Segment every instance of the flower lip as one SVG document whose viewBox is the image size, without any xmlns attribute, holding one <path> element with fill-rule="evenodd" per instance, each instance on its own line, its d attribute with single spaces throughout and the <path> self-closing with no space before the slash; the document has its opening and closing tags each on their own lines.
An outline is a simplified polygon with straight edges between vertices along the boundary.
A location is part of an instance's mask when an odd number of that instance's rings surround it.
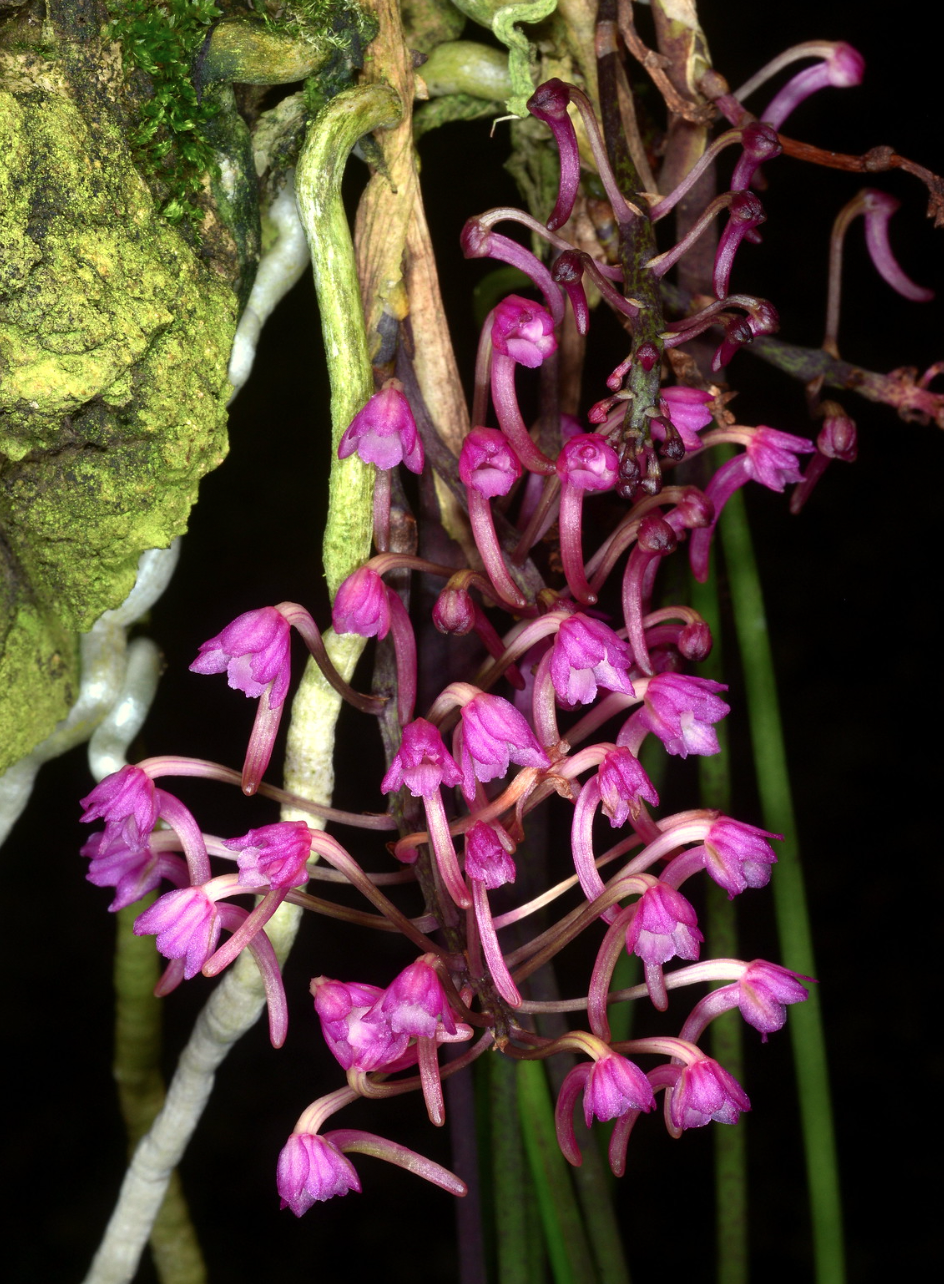
<svg viewBox="0 0 944 1284">
<path fill-rule="evenodd" d="M 343 435 L 338 447 L 338 458 L 344 459 L 356 452 L 363 462 L 374 464 L 381 469 L 390 469 L 402 462 L 414 473 L 421 473 L 424 462 L 424 453 L 410 405 L 397 380 L 390 380 L 386 386 L 372 396 L 355 416 Z"/>
<path fill-rule="evenodd" d="M 498 304 L 494 312 L 491 333 L 493 347 L 496 353 L 513 358 L 518 363 L 533 368 L 540 366 L 545 358 L 555 351 L 557 346 L 552 315 L 544 307 L 516 295 L 510 295 Z"/>
<path fill-rule="evenodd" d="M 418 718 L 404 727 L 400 746 L 381 784 L 382 793 L 390 793 L 406 785 L 414 797 L 430 797 L 444 784 L 451 788 L 460 782 L 461 774 L 457 765 L 445 746 L 439 730 L 423 718 Z"/>
<path fill-rule="evenodd" d="M 522 474 L 522 466 L 514 450 L 505 435 L 498 429 L 477 426 L 472 428 L 463 441 L 460 453 L 458 468 L 460 479 L 465 485 L 488 498 L 506 495 Z"/>
<path fill-rule="evenodd" d="M 241 883 L 250 887 L 290 888 L 303 885 L 307 880 L 307 863 L 311 848 L 311 835 L 306 822 L 279 822 L 253 829 L 244 836 L 223 841 L 226 848 L 237 853 L 236 858 Z"/>
<path fill-rule="evenodd" d="M 575 436 L 564 444 L 556 461 L 556 469 L 562 481 L 581 490 L 601 491 L 614 488 L 619 476 L 619 461 L 616 453 L 601 434 L 587 433 Z"/>
<path fill-rule="evenodd" d="M 286 619 L 272 606 L 244 612 L 217 635 L 201 645 L 197 659 L 189 666 L 190 671 L 202 674 L 213 674 L 226 671 L 228 684 L 231 688 L 241 690 L 249 697 L 259 697 L 270 684 L 269 705 L 272 710 L 281 707 L 287 693 L 290 675 L 290 628 Z"/>
</svg>

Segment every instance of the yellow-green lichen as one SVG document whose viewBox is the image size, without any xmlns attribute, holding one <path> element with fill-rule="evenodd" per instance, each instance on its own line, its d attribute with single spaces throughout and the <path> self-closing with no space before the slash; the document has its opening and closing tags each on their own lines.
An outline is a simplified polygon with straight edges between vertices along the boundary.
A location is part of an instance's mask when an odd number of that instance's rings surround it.
<svg viewBox="0 0 944 1284">
<path fill-rule="evenodd" d="M 0 175 L 0 524 L 4 569 L 0 590 L 0 771 L 46 736 L 69 708 L 76 682 L 74 635 L 125 598 L 134 581 L 138 556 L 147 547 L 164 547 L 184 530 L 200 478 L 226 454 L 227 363 L 236 322 L 234 293 L 160 216 L 117 127 L 101 115 L 87 121 L 75 97 L 32 87 L 16 94 L 0 90 L 0 146 L 8 164 Z"/>
</svg>

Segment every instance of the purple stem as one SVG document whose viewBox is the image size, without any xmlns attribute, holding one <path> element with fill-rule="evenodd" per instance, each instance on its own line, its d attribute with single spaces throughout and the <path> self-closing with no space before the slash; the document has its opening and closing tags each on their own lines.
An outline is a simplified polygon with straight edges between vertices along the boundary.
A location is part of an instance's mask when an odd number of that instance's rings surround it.
<svg viewBox="0 0 944 1284">
<path fill-rule="evenodd" d="M 485 885 L 480 879 L 471 878 L 472 897 L 481 945 L 487 967 L 496 988 L 503 1000 L 512 1008 L 518 1008 L 521 1003 L 521 996 L 510 975 L 501 950 L 493 923 Z"/>
<path fill-rule="evenodd" d="M 404 726 L 413 719 L 417 689 L 417 655 L 415 634 L 406 609 L 397 592 L 387 586 L 387 594 L 391 623 L 390 631 L 395 650 L 397 675 L 397 707 L 400 724 Z"/>
<path fill-rule="evenodd" d="M 438 789 L 424 799 L 425 808 L 430 839 L 436 861 L 448 893 L 457 906 L 462 909 L 468 909 L 473 902 L 462 876 L 445 812 L 440 791 Z"/>
<path fill-rule="evenodd" d="M 241 784 L 243 792 L 249 797 L 257 791 L 270 760 L 285 704 L 284 702 L 274 711 L 269 704 L 270 684 L 260 696 L 243 766 Z"/>
<path fill-rule="evenodd" d="M 597 596 L 590 586 L 585 573 L 582 549 L 582 518 L 583 490 L 564 479 L 562 483 L 559 519 L 561 557 L 565 577 L 568 587 L 577 601 L 584 605 L 594 605 L 597 601 Z"/>
<path fill-rule="evenodd" d="M 217 975 L 231 963 L 259 930 L 263 928 L 284 900 L 288 890 L 287 888 L 271 888 L 241 925 L 207 961 L 202 970 L 204 975 L 211 977 Z"/>
<path fill-rule="evenodd" d="M 476 545 L 482 557 L 484 567 L 495 592 L 502 604 L 513 609 L 527 606 L 527 601 L 512 579 L 506 567 L 494 524 L 490 500 L 472 487 L 466 487 L 469 517 Z"/>
<path fill-rule="evenodd" d="M 287 1034 L 288 1022 L 287 1003 L 279 965 L 274 949 L 264 931 L 261 931 L 250 940 L 248 946 L 262 978 L 267 1006 L 270 1040 L 273 1047 L 278 1048 L 283 1045 Z M 238 907 L 220 904 L 219 910 L 222 923 L 229 931 L 238 930 L 247 912 Z"/>
<path fill-rule="evenodd" d="M 510 355 L 493 352 L 491 367 L 491 385 L 492 397 L 500 427 L 509 439 L 521 463 L 528 471 L 547 474 L 554 471 L 554 463 L 536 445 L 528 432 L 520 413 L 515 388 L 515 361 Z"/>
<path fill-rule="evenodd" d="M 322 1135 L 344 1153 L 360 1153 L 386 1160 L 429 1181 L 456 1196 L 466 1195 L 466 1186 L 460 1179 L 443 1167 L 403 1146 L 374 1134 L 352 1129 L 339 1129 Z"/>
<path fill-rule="evenodd" d="M 156 789 L 156 795 L 159 806 L 158 815 L 168 823 L 178 835 L 188 867 L 191 885 L 199 886 L 209 881 L 211 877 L 209 859 L 201 830 L 195 819 L 187 807 L 172 795 L 161 789 Z"/>
</svg>

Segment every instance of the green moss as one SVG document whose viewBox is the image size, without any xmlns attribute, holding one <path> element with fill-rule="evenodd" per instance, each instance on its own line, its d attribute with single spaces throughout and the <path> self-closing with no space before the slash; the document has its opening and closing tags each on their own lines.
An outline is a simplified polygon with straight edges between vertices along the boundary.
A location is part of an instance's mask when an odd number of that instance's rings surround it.
<svg viewBox="0 0 944 1284">
<path fill-rule="evenodd" d="M 184 530 L 200 477 L 220 462 L 226 451 L 227 364 L 235 326 L 236 298 L 225 282 L 202 264 L 180 234 L 162 219 L 117 130 L 99 118 L 90 128 L 71 95 L 34 88 L 15 94 L 0 91 L 0 145 L 15 161 L 0 179 L 0 522 L 5 543 L 0 600 L 0 771 L 47 735 L 67 711 L 76 687 L 74 635 L 122 600 L 134 582 L 138 557 L 145 548 L 163 547 Z"/>
<path fill-rule="evenodd" d="M 193 198 L 201 189 L 203 175 L 216 167 L 214 150 L 205 132 L 217 109 L 212 102 L 199 99 L 191 77 L 191 61 L 211 26 L 224 12 L 211 0 L 108 0 L 107 8 L 111 17 L 106 36 L 120 44 L 125 73 L 141 72 L 150 78 L 150 93 L 143 95 L 137 105 L 137 119 L 128 139 L 145 174 L 160 175 L 172 192 L 161 211 L 169 221 L 199 220 L 203 213 Z"/>
</svg>

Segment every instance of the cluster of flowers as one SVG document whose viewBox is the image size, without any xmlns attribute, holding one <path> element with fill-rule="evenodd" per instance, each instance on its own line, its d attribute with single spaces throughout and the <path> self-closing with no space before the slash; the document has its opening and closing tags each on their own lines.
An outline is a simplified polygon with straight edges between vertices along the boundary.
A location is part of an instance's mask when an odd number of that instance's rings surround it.
<svg viewBox="0 0 944 1284">
<path fill-rule="evenodd" d="M 84 799 L 86 821 L 104 820 L 105 828 L 85 845 L 91 882 L 115 888 L 114 911 L 167 881 L 172 885 L 135 922 L 169 961 L 159 993 L 197 974 L 216 975 L 248 947 L 265 979 L 272 1042 L 286 1038 L 286 1002 L 266 923 L 284 900 L 316 910 L 325 904 L 303 890 L 318 857 L 356 886 L 419 952 L 387 988 L 317 976 L 310 987 L 325 1039 L 348 1083 L 305 1109 L 279 1159 L 277 1182 L 283 1204 L 299 1215 L 316 1202 L 361 1186 L 347 1152 L 379 1155 L 461 1195 L 459 1178 L 394 1142 L 355 1130 L 321 1131 L 328 1117 L 358 1098 L 421 1090 L 433 1123 L 445 1120 L 441 1081 L 494 1045 L 516 1059 L 544 1058 L 563 1051 L 583 1058 L 566 1076 L 556 1107 L 562 1153 L 579 1165 L 572 1113 L 581 1094 L 585 1119 L 616 1120 L 609 1152 L 613 1172 L 622 1173 L 630 1131 L 661 1090 L 670 1134 L 716 1121 L 733 1124 L 750 1103 L 742 1087 L 697 1045 L 710 1020 L 734 1006 L 765 1038 L 785 1022 L 785 1006 L 806 998 L 805 978 L 765 960 L 698 960 L 703 937 L 682 885 L 702 870 L 731 896 L 767 884 L 775 857 L 769 832 L 702 808 L 655 820 L 658 796 L 638 757 L 647 734 L 677 757 L 718 752 L 715 724 L 728 713 L 721 684 L 682 671 L 708 654 L 712 637 L 703 619 L 687 605 L 652 608 L 661 560 L 688 538 L 692 570 L 704 580 L 712 532 L 726 499 L 750 480 L 776 491 L 803 480 L 798 456 L 817 451 L 810 484 L 829 458 L 854 458 L 854 424 L 841 414 L 827 418 L 817 443 L 767 426 L 734 425 L 709 386 L 662 386 L 646 412 L 650 432 L 629 458 L 622 428 L 633 397 L 623 384 L 633 366 L 658 373 L 658 346 L 639 342 L 589 414 L 592 432 L 565 418 L 557 457 L 547 455 L 524 424 L 516 392 L 517 366 L 536 369 L 553 353 L 567 302 L 582 333 L 590 322 L 583 277 L 631 323 L 641 308 L 616 289 L 622 270 L 562 239 L 577 193 L 580 164 L 570 106 L 578 110 L 618 224 L 663 218 L 697 178 L 703 165 L 645 213 L 620 194 L 588 103 L 581 91 L 554 80 L 538 89 L 529 106 L 552 130 L 562 158 L 559 197 L 547 225 L 507 208 L 473 219 L 462 233 L 467 254 L 493 256 L 529 273 L 547 306 L 511 295 L 488 316 L 478 355 L 473 423 L 456 465 L 481 566 L 455 571 L 387 550 L 390 486 L 378 484 L 375 523 L 379 554 L 344 581 L 332 606 L 335 631 L 391 639 L 396 656 L 399 745 L 380 787 L 422 804 L 426 828 L 401 833 L 393 854 L 430 889 L 422 917 L 405 917 L 335 837 L 300 822 L 270 824 L 225 842 L 205 834 L 185 806 L 154 783 L 170 773 L 237 781 L 225 768 L 184 758 L 150 759 L 107 778 Z M 750 179 L 781 150 L 776 131 L 791 108 L 821 86 L 857 83 L 863 63 L 849 46 L 837 45 L 784 87 L 758 121 L 729 93 L 716 103 L 733 125 L 710 147 L 704 165 L 730 144 L 741 148 L 729 191 L 711 203 L 692 234 L 644 267 L 658 278 L 677 261 L 712 217 L 727 208 L 714 270 L 715 302 L 666 326 L 660 342 L 670 349 L 721 323 L 725 330 L 713 364 L 719 370 L 745 342 L 776 327 L 776 312 L 766 300 L 728 292 L 734 253 L 764 219 Z M 377 714 L 384 700 L 352 691 L 330 664 L 313 619 L 295 603 L 246 612 L 202 647 L 192 670 L 227 674 L 229 685 L 260 702 L 240 781 L 247 794 L 260 788 L 289 686 L 290 630 L 295 626 L 335 687 L 363 712 Z M 473 682 L 452 681 L 417 718 L 417 640 L 410 614 L 383 576 L 404 567 L 446 577 L 432 619 L 442 634 L 477 634 L 489 658 Z M 524 837 L 527 815 L 554 793 L 572 803 L 573 876 L 512 911 L 493 916 L 488 893 L 515 881 L 514 853 Z M 603 930 L 587 991 L 568 1010 L 587 1010 L 587 1025 L 552 1041 L 535 1032 L 532 1017 L 548 1006 L 521 996 L 525 979 L 598 922 Z M 402 384 L 390 379 L 353 420 L 339 448 L 383 469 L 424 469 L 424 445 Z M 647 995 L 658 1010 L 668 1009 L 668 990 L 703 982 L 725 982 L 696 1004 L 675 1036 L 611 1040 L 607 1005 Z M 703 487 L 645 484 L 655 473 L 722 441 L 742 448 Z M 616 488 L 634 501 L 595 553 L 584 552 L 584 497 Z M 551 927 L 509 952 L 500 933 L 579 883 L 584 899 Z M 536 591 L 521 567 L 557 520 L 564 587 Z M 549 241 L 555 258 L 550 269 L 519 244 L 491 231 L 495 222 L 513 217 Z M 864 209 L 876 262 L 890 281 L 897 271 L 885 236 L 889 207 L 875 200 Z M 593 608 L 618 562 L 624 561 L 619 628 Z M 612 993 L 612 974 L 624 949 L 642 960 L 645 985 Z M 395 818 L 330 812 L 334 821 L 390 831 Z M 622 837 L 601 854 L 593 824 L 601 811 Z M 505 609 L 517 619 L 502 637 L 484 607 Z M 469 1042 L 467 1051 L 439 1066 L 440 1044 Z M 235 860 L 237 872 L 212 876 L 209 857 Z M 495 501 L 516 518 L 498 532 Z M 230 902 L 247 893 L 258 898 L 251 912 Z M 490 397 L 498 427 L 485 426 Z M 647 1072 L 631 1058 L 658 1058 Z M 613 739 L 593 737 L 606 724 Z"/>
</svg>

